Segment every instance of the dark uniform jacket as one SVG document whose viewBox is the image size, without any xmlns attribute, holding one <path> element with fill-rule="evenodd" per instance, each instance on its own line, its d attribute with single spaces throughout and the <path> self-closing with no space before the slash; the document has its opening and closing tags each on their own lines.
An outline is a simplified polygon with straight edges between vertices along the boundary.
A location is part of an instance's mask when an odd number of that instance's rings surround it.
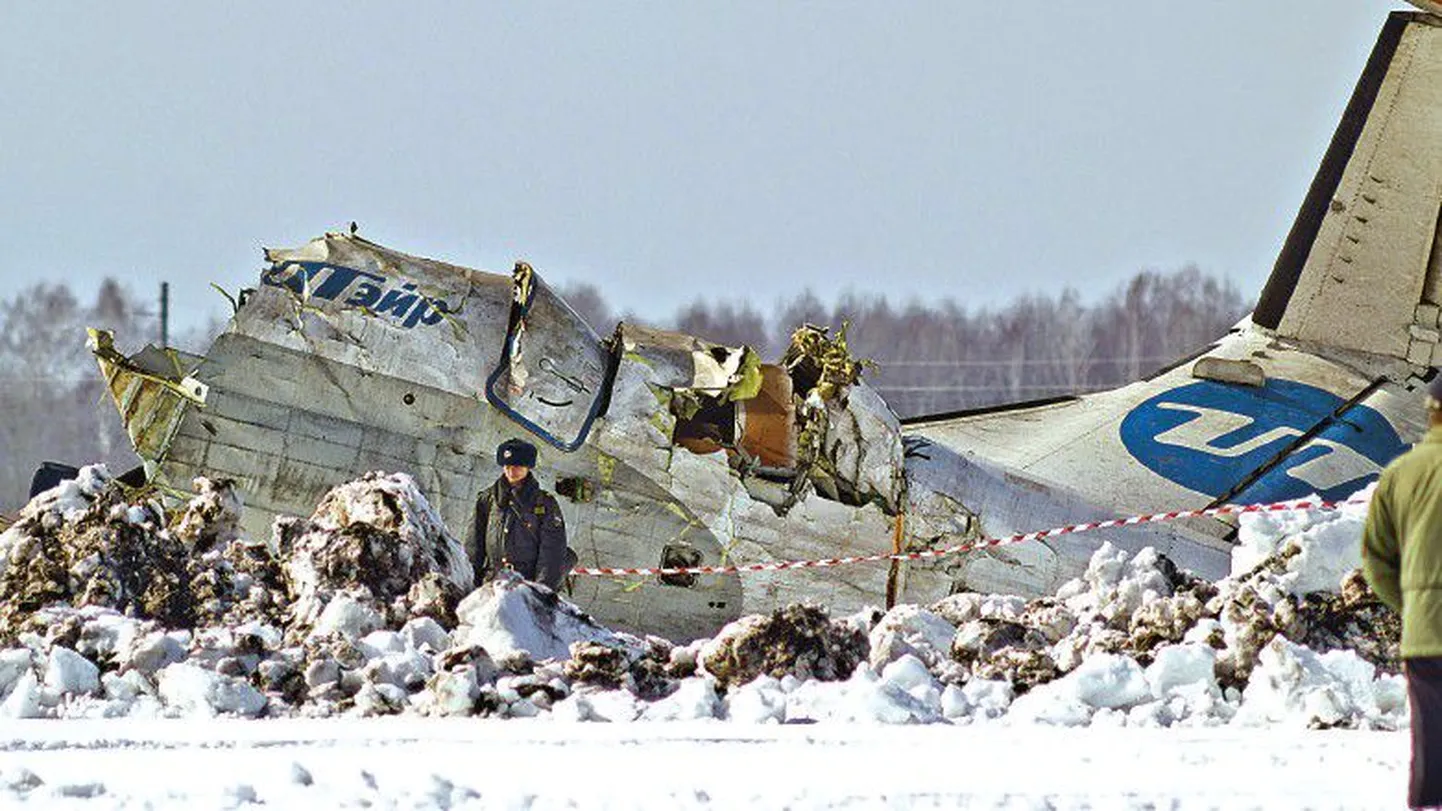
<svg viewBox="0 0 1442 811">
<path fill-rule="evenodd" d="M 563 515 L 555 498 L 540 488 L 534 476 L 529 475 L 514 489 L 503 476 L 478 496 L 475 508 L 475 533 L 467 549 L 475 568 L 477 585 L 490 580 L 501 567 L 508 566 L 527 579 L 542 583 L 554 589 L 559 587 L 572 562 L 569 555 Z"/>
</svg>

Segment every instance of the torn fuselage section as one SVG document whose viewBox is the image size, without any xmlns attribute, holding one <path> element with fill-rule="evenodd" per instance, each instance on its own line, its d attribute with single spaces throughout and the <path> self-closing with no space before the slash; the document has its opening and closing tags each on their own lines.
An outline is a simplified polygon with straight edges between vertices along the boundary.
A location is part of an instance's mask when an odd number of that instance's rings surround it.
<svg viewBox="0 0 1442 811">
<path fill-rule="evenodd" d="M 192 375 L 200 359 L 183 355 L 176 350 L 149 345 L 137 354 L 128 357 L 116 349 L 112 332 L 92 328 L 88 330 L 88 347 L 95 358 L 133 446 L 145 465 L 148 475 L 154 472 L 165 458 L 187 411 L 193 407 L 205 407 L 209 387 Z"/>
<path fill-rule="evenodd" d="M 808 325 L 798 329 L 785 356 L 776 364 L 764 363 L 752 348 L 717 345 L 693 336 L 621 324 L 615 337 L 620 355 L 618 378 L 637 378 L 651 392 L 651 400 L 632 401 L 632 407 L 650 411 L 646 420 L 665 444 L 700 455 L 724 452 L 730 468 L 739 476 L 752 498 L 768 504 L 781 516 L 810 494 L 853 507 L 875 504 L 890 516 L 903 510 L 906 483 L 900 421 L 875 391 L 860 381 L 861 364 L 848 356 L 843 333 L 833 338 L 822 328 Z"/>
</svg>

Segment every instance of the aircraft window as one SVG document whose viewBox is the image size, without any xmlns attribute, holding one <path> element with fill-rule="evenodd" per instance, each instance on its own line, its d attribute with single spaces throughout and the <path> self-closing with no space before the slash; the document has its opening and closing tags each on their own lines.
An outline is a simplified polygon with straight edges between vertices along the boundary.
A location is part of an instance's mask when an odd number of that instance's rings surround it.
<svg viewBox="0 0 1442 811">
<path fill-rule="evenodd" d="M 565 497 L 574 502 L 583 503 L 594 501 L 594 486 L 590 480 L 580 477 L 566 477 L 558 480 L 555 488 L 558 495 Z"/>
<path fill-rule="evenodd" d="M 688 544 L 666 544 L 662 550 L 660 566 L 664 568 L 687 568 L 700 566 L 702 562 L 701 552 Z M 695 585 L 698 576 L 692 574 L 665 574 L 658 576 L 661 584 L 689 588 Z"/>
</svg>

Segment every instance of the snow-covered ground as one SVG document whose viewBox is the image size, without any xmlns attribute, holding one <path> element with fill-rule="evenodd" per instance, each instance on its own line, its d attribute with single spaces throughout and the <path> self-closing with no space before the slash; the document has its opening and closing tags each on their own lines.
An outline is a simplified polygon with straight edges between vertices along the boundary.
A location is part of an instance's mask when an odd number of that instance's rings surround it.
<svg viewBox="0 0 1442 811">
<path fill-rule="evenodd" d="M 0 734 L 0 785 L 30 785 L 25 792 L 0 795 L 0 807 L 24 795 L 30 807 L 235 809 L 255 802 L 281 808 L 661 809 L 1087 809 L 1390 809 L 1404 806 L 1408 741 L 1403 733 L 1245 729 L 1121 729 L 1020 726 L 735 725 L 719 723 L 558 724 L 535 721 L 386 719 L 199 722 L 80 721 L 7 723 Z"/>
<path fill-rule="evenodd" d="M 611 631 L 546 588 L 507 576 L 473 590 L 462 552 L 409 476 L 373 474 L 333 490 L 309 519 L 285 518 L 265 542 L 237 537 L 239 501 L 226 483 L 197 480 L 198 495 L 182 513 L 168 516 L 153 502 L 130 503 L 102 470 L 87 468 L 80 479 L 36 498 L 0 540 L 0 805 L 111 807 L 232 807 L 261 802 L 279 807 L 670 808 L 1390 808 L 1402 802 L 1406 774 L 1408 710 L 1396 659 L 1397 621 L 1367 590 L 1356 571 L 1364 506 L 1243 516 L 1232 575 L 1215 585 L 1192 577 L 1149 549 L 1133 556 L 1104 544 L 1083 574 L 1046 599 L 971 594 L 840 617 L 803 604 L 739 619 L 712 637 L 683 645 Z"/>
</svg>

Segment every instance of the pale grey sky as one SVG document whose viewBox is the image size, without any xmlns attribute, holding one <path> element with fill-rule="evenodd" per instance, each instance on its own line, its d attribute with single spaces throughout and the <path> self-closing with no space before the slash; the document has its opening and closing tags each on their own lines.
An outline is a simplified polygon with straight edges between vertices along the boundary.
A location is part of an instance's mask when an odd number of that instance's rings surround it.
<svg viewBox="0 0 1442 811">
<path fill-rule="evenodd" d="M 1130 0 L 1036 4 L 983 2 L 726 2 L 335 3 L 5 3 L 0 14 L 0 273 L 6 297 L 19 285 L 66 278 L 88 292 L 108 273 L 147 293 L 169 279 L 180 326 L 226 308 L 210 281 L 233 290 L 256 283 L 261 245 L 291 246 L 356 219 L 363 235 L 404 251 L 502 272 L 523 256 L 553 282 L 594 281 L 617 308 L 663 319 L 698 296 L 754 300 L 762 309 L 805 288 L 886 293 L 897 301 L 947 296 L 979 304 L 1000 304 L 1018 293 L 1061 288 L 1107 289 L 1144 267 L 1169 270 L 1192 261 L 1256 294 L 1266 277 L 1388 10 L 1405 6 L 1380 0 L 1205 0 L 1191 4 Z"/>
</svg>

